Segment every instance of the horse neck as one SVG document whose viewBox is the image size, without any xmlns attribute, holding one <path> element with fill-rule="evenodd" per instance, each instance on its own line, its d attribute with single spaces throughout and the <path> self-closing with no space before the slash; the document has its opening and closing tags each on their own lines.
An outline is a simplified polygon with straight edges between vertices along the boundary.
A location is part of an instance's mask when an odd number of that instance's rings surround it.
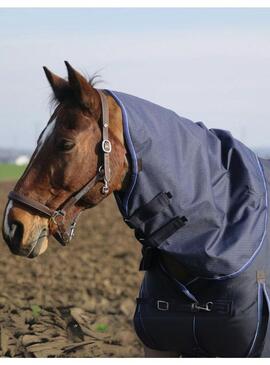
<svg viewBox="0 0 270 365">
<path fill-rule="evenodd" d="M 109 110 L 109 116 L 110 122 L 109 129 L 112 134 L 117 137 L 120 143 L 124 146 L 123 123 L 122 125 L 122 114 L 121 109 L 111 95 L 108 95 L 107 98 L 108 98 Z"/>
</svg>

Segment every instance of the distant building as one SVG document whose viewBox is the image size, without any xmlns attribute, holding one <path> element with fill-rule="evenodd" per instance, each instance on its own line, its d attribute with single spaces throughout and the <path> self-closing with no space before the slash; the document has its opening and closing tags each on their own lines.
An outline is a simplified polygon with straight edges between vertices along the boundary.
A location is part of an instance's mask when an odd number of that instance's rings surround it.
<svg viewBox="0 0 270 365">
<path fill-rule="evenodd" d="M 27 164 L 32 153 L 32 151 L 30 150 L 17 149 L 9 148 L 1 148 L 1 145 L 0 147 L 0 163 L 8 163 L 15 164 L 17 159 L 21 157 L 22 156 L 26 156 L 27 158 L 27 160 L 24 158 L 23 164 Z"/>
<path fill-rule="evenodd" d="M 15 164 L 18 166 L 27 165 L 29 161 L 29 157 L 26 155 L 22 155 L 18 156 L 15 160 Z"/>
</svg>

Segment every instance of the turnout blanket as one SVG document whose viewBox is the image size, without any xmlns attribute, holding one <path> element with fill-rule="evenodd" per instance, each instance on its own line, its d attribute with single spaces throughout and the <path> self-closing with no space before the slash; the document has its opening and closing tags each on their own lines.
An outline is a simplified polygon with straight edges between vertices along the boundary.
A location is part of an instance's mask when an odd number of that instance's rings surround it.
<svg viewBox="0 0 270 365">
<path fill-rule="evenodd" d="M 121 107 L 125 141 L 132 170 L 127 191 L 115 193 L 118 205 L 126 223 L 134 230 L 136 236 L 143 246 L 144 259 L 142 267 L 146 272 L 141 288 L 134 318 L 135 330 L 145 345 L 158 350 L 174 350 L 186 356 L 222 356 L 227 357 L 260 356 L 270 356 L 269 325 L 269 280 L 270 272 L 269 257 L 269 198 L 267 192 L 270 181 L 270 161 L 258 158 L 253 151 L 236 139 L 227 131 L 207 128 L 203 123 L 195 123 L 167 109 L 150 102 L 124 93 L 107 90 Z M 149 255 L 152 251 L 171 255 L 194 276 L 189 282 L 180 282 L 170 276 L 157 255 Z"/>
<path fill-rule="evenodd" d="M 125 137 L 132 161 L 132 178 L 128 191 L 122 196 L 116 195 L 121 211 L 127 219 L 161 192 L 169 192 L 172 196 L 168 205 L 161 208 L 154 218 L 150 213 L 142 220 L 137 220 L 134 226 L 142 231 L 144 235 L 149 236 L 157 229 L 177 216 L 186 216 L 187 222 L 183 227 L 159 244 L 158 249 L 171 253 L 182 264 L 201 276 L 214 278 L 235 276 L 247 267 L 258 253 L 263 244 L 266 231 L 268 214 L 267 209 L 267 194 L 266 183 L 261 164 L 257 156 L 252 151 L 226 131 L 206 128 L 203 123 L 195 123 L 157 105 L 133 96 L 114 92 L 115 96 L 122 107 Z M 138 160 L 142 161 L 142 170 L 138 172 Z"/>
</svg>

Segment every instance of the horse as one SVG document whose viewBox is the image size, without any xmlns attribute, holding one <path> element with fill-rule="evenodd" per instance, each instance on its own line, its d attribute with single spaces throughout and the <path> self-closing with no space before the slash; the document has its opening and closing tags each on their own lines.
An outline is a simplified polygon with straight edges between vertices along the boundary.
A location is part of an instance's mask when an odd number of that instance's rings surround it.
<svg viewBox="0 0 270 365">
<path fill-rule="evenodd" d="M 58 76 L 44 66 L 44 71 L 52 90 L 56 108 L 38 139 L 36 148 L 25 171 L 9 194 L 3 220 L 2 234 L 12 254 L 33 258 L 45 252 L 48 247 L 48 237 L 53 236 L 64 247 L 72 240 L 78 216 L 86 209 L 93 208 L 112 193 L 127 225 L 134 230 L 135 236 L 142 244 L 142 258 L 140 269 L 145 271 L 134 316 L 134 328 L 143 345 L 146 357 L 257 357 L 270 355 L 268 318 L 270 302 L 268 295 L 269 287 L 267 279 L 270 269 L 265 258 L 269 257 L 267 184 L 270 180 L 269 161 L 258 158 L 245 146 L 224 131 L 207 129 L 203 123 L 194 123 L 169 110 L 147 101 L 122 93 L 98 89 L 65 60 L 68 74 L 67 80 Z"/>
</svg>

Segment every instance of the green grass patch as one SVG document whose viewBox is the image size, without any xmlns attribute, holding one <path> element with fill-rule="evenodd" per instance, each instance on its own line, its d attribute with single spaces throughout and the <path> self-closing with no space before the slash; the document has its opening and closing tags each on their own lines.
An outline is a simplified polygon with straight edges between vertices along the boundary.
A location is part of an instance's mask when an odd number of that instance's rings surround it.
<svg viewBox="0 0 270 365">
<path fill-rule="evenodd" d="M 41 311 L 41 307 L 35 304 L 33 305 L 31 305 L 32 314 L 35 320 L 36 319 L 40 316 Z"/>
<path fill-rule="evenodd" d="M 108 326 L 107 324 L 99 323 L 101 324 L 97 324 L 96 329 L 97 331 L 102 332 L 106 332 L 108 330 Z"/>
<path fill-rule="evenodd" d="M 0 181 L 11 181 L 16 180 L 21 176 L 24 171 L 26 167 L 25 165 L 21 166 L 18 166 L 14 164 L 5 164 L 1 163 L 0 166 Z"/>
</svg>

